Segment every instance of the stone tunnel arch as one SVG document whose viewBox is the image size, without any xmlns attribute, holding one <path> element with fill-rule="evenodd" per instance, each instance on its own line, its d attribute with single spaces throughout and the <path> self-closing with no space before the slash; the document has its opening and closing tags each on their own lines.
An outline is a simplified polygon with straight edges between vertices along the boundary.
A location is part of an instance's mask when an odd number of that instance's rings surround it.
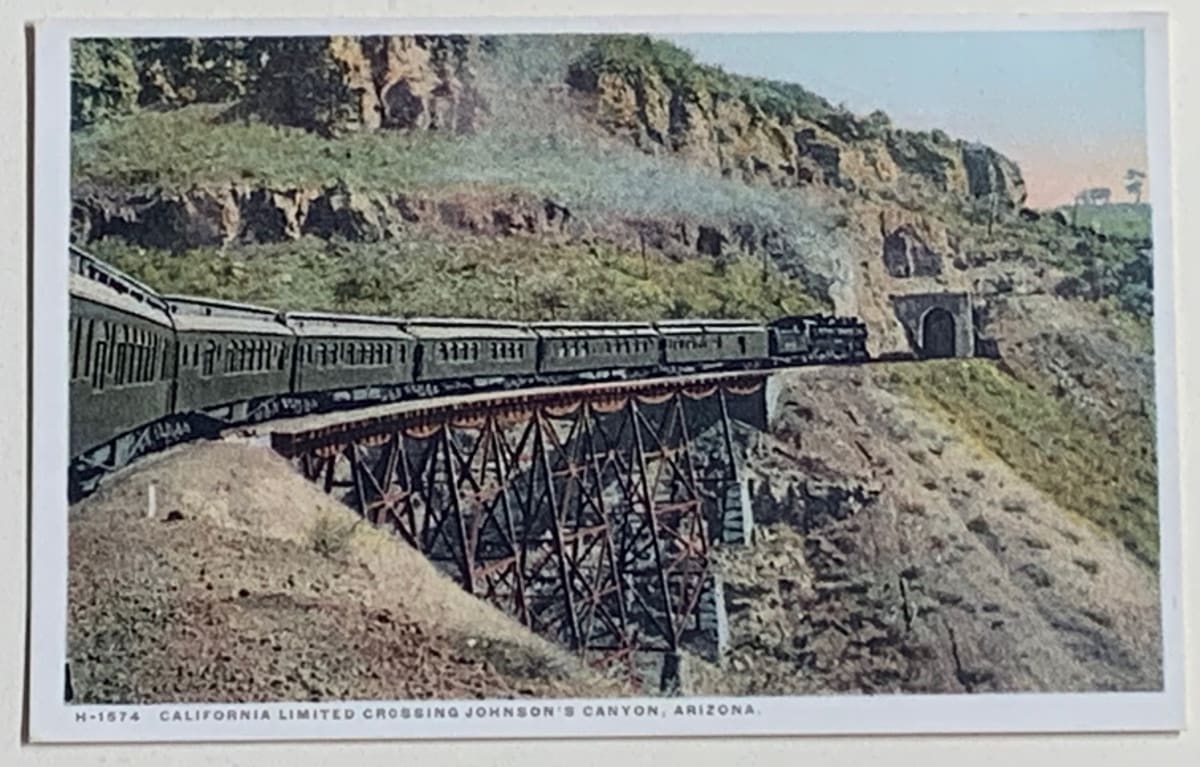
<svg viewBox="0 0 1200 767">
<path fill-rule="evenodd" d="M 926 358 L 947 358 L 956 356 L 956 335 L 957 331 L 955 317 L 948 311 L 939 307 L 934 307 L 927 311 L 921 321 L 921 355 Z"/>
</svg>

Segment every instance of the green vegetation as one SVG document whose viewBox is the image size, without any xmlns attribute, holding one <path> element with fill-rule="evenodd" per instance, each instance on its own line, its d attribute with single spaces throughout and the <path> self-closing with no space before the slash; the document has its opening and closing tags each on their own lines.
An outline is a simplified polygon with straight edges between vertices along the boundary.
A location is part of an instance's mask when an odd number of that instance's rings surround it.
<svg viewBox="0 0 1200 767">
<path fill-rule="evenodd" d="M 793 116 L 823 117 L 837 111 L 828 101 L 797 84 L 731 75 L 718 67 L 698 64 L 690 53 L 670 43 L 645 36 L 611 35 L 596 38 L 588 49 L 571 66 L 570 75 L 572 81 L 581 84 L 593 83 L 600 73 L 616 74 L 637 86 L 642 84 L 647 76 L 656 77 L 674 91 L 680 91 L 693 96 L 710 95 L 716 98 L 740 99 L 749 107 L 783 119 Z"/>
<path fill-rule="evenodd" d="M 136 104 L 139 90 L 133 45 L 129 39 L 83 39 L 72 45 L 71 90 L 71 117 L 73 129 L 128 113 Z"/>
<path fill-rule="evenodd" d="M 253 120 L 225 119 L 226 108 L 215 105 L 199 105 L 165 112 L 145 112 L 77 133 L 73 142 L 72 168 L 74 185 L 123 186 L 154 185 L 168 190 L 235 183 L 276 188 L 322 188 L 337 185 L 363 192 L 389 192 L 475 184 L 544 194 L 569 207 L 574 214 L 683 215 L 787 227 L 799 234 L 815 235 L 830 225 L 826 212 L 800 193 L 748 186 L 668 158 L 654 158 L 622 144 L 601 144 L 556 132 L 502 127 L 469 136 L 448 136 L 431 132 L 375 132 L 328 139 L 296 128 L 280 127 Z M 810 237 L 805 240 L 815 248 L 823 244 Z"/>
<path fill-rule="evenodd" d="M 993 363 L 981 360 L 953 361 L 893 366 L 885 382 L 942 416 L 976 439 L 979 445 L 1010 465 L 1017 473 L 1064 507 L 1083 516 L 1116 536 L 1128 550 L 1152 567 L 1158 563 L 1158 536 L 1153 419 L 1131 420 L 1118 424 L 1098 424 L 1063 400 L 1055 399 L 1004 373 Z"/>
<path fill-rule="evenodd" d="M 1074 221 L 1075 225 L 1092 229 L 1099 234 L 1128 239 L 1147 240 L 1152 238 L 1151 217 L 1151 206 L 1147 203 L 1113 203 L 1105 205 L 1064 206 L 1058 209 L 1069 221 Z"/>
<path fill-rule="evenodd" d="M 274 307 L 404 316 L 483 316 L 518 319 L 590 319 L 645 320 L 694 316 L 767 318 L 788 314 L 830 309 L 807 294 L 803 285 L 771 268 L 764 279 L 761 263 L 741 258 L 725 264 L 705 259 L 672 260 L 650 250 L 645 258 L 607 245 L 560 244 L 519 237 L 458 237 L 416 234 L 402 241 L 367 244 L 307 238 L 294 243 L 203 249 L 177 254 L 139 249 L 114 239 L 95 243 L 92 249 L 99 256 L 161 291 L 189 293 L 265 304 Z"/>
</svg>

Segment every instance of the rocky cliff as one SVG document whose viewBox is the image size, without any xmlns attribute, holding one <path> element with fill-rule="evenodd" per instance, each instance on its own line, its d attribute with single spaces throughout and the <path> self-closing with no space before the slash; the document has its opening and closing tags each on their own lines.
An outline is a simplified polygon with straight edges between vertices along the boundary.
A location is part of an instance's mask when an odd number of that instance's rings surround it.
<svg viewBox="0 0 1200 767">
<path fill-rule="evenodd" d="M 1017 164 L 990 147 L 953 139 L 939 131 L 920 133 L 895 128 L 881 111 L 862 119 L 792 85 L 746 80 L 692 62 L 677 51 L 648 39 L 601 39 L 571 66 L 569 84 L 587 102 L 599 124 L 648 151 L 667 151 L 749 182 L 783 186 L 824 185 L 851 191 L 908 185 L 928 192 L 991 200 L 1010 207 L 1020 207 L 1026 199 L 1024 184 Z"/>
<path fill-rule="evenodd" d="M 468 237 L 527 236 L 590 246 L 597 242 L 645 257 L 648 250 L 670 259 L 708 259 L 719 272 L 731 258 L 760 260 L 839 313 L 859 315 L 869 324 L 874 352 L 906 350 L 908 341 L 892 312 L 889 295 L 930 291 L 971 291 L 983 307 L 998 296 L 1053 295 L 1092 301 L 1114 297 L 1142 312 L 1148 307 L 1149 281 L 1145 244 L 1107 241 L 1061 216 L 1027 210 L 1021 170 L 995 149 L 934 132 L 920 133 L 896 128 L 883 112 L 857 116 L 796 85 L 745 78 L 701 65 L 679 48 L 645 37 L 478 38 L 462 36 L 378 36 L 237 40 L 204 46 L 180 43 L 136 44 L 132 51 L 142 83 L 138 100 L 165 112 L 194 100 L 226 98 L 226 106 L 166 120 L 148 113 L 117 139 L 77 143 L 74 221 L 76 238 L 91 244 L 109 237 L 170 252 L 301 239 L 400 242 L 429 227 Z M 160 132 L 173 142 L 143 162 L 135 155 Z M 102 89 L 105 79 L 82 67 L 76 77 Z"/>
<path fill-rule="evenodd" d="M 362 37 L 335 36 L 326 38 L 281 39 L 261 50 L 262 67 L 245 106 L 269 122 L 306 128 L 327 134 L 384 128 L 466 132 L 475 128 L 485 109 L 473 82 L 472 63 L 481 41 L 463 36 L 396 36 Z"/>
</svg>

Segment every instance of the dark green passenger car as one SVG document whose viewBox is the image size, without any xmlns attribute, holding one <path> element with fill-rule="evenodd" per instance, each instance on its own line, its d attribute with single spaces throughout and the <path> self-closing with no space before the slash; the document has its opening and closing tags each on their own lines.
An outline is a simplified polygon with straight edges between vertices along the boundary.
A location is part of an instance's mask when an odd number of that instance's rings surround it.
<svg viewBox="0 0 1200 767">
<path fill-rule="evenodd" d="M 70 298 L 69 344 L 70 456 L 76 456 L 171 413 L 175 350 L 171 322 L 164 303 L 141 284 L 89 258 L 73 258 L 69 284 Z"/>
<path fill-rule="evenodd" d="M 603 373 L 605 377 L 622 377 L 657 368 L 661 364 L 660 338 L 651 323 L 621 322 L 539 322 L 529 326 L 540 339 L 539 372 L 550 375 L 576 373 Z"/>
<path fill-rule="evenodd" d="M 278 318 L 274 309 L 211 299 L 185 296 L 164 296 L 175 326 L 179 351 L 176 403 L 177 412 L 199 411 L 230 422 L 253 420 L 255 410 L 265 401 L 289 392 L 295 336 Z"/>
<path fill-rule="evenodd" d="M 417 378 L 421 381 L 443 381 L 454 380 L 479 385 L 510 376 L 514 384 L 522 377 L 533 378 L 536 372 L 538 338 L 525 324 L 477 319 L 419 318 L 404 320 L 404 330 L 416 338 L 418 351 Z"/>
<path fill-rule="evenodd" d="M 713 320 L 674 320 L 655 323 L 655 327 L 662 336 L 664 362 L 668 367 L 682 369 L 707 369 L 737 366 L 764 361 L 768 353 L 768 341 L 765 327 L 750 321 L 717 319 Z"/>
<path fill-rule="evenodd" d="M 293 392 L 334 392 L 353 399 L 357 393 L 380 386 L 408 384 L 414 380 L 414 361 L 416 340 L 401 328 L 400 321 L 392 318 L 312 312 L 288 312 L 282 315 L 284 323 L 296 334 L 296 362 L 292 388 Z"/>
</svg>

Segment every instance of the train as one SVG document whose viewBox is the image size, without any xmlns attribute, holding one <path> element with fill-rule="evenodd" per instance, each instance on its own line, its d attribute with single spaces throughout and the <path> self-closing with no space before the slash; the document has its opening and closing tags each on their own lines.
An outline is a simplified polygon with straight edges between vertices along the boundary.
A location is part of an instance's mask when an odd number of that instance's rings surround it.
<svg viewBox="0 0 1200 767">
<path fill-rule="evenodd" d="M 76 247 L 70 249 L 69 321 L 70 493 L 73 500 L 94 489 L 100 477 L 141 455 L 193 437 L 215 434 L 229 427 L 282 417 L 462 392 L 790 365 L 851 363 L 868 360 L 866 326 L 856 318 L 815 315 L 781 317 L 767 323 L 733 319 L 693 319 L 650 322 L 568 321 L 521 322 L 474 318 L 388 317 L 279 309 L 199 296 L 163 294 Z"/>
</svg>

